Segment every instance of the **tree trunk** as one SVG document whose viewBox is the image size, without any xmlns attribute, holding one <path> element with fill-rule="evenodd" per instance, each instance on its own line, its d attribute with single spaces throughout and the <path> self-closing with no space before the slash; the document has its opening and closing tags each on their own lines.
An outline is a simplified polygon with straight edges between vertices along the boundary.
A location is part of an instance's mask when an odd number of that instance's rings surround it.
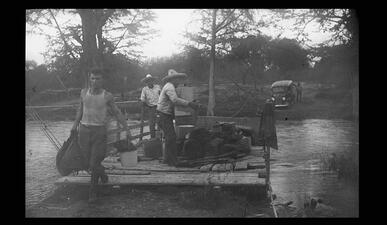
<svg viewBox="0 0 387 225">
<path fill-rule="evenodd" d="M 358 122 L 359 110 L 358 106 L 359 98 L 358 81 L 357 77 L 353 72 L 352 74 L 353 78 L 352 83 L 352 98 L 353 114 L 353 118 L 355 122 Z"/>
<path fill-rule="evenodd" d="M 79 9 L 79 14 L 81 18 L 82 23 L 82 27 L 83 45 L 82 44 L 83 52 L 82 56 L 83 58 L 83 65 L 82 65 L 86 82 L 86 88 L 88 85 L 88 76 L 89 72 L 92 68 L 101 67 L 102 60 L 99 53 L 97 45 L 97 34 L 98 28 L 96 27 L 97 23 L 97 19 L 92 9 Z"/>
<path fill-rule="evenodd" d="M 214 83 L 215 63 L 215 51 L 216 27 L 216 9 L 214 9 L 213 12 L 212 34 L 211 46 L 210 61 L 210 66 L 209 85 L 209 97 L 207 111 L 207 116 L 214 116 L 215 100 L 215 87 Z"/>
</svg>

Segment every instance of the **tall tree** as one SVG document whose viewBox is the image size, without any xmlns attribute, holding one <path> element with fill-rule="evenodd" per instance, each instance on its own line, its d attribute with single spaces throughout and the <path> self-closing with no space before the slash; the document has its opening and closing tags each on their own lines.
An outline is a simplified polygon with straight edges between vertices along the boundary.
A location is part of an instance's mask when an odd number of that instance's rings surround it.
<svg viewBox="0 0 387 225">
<path fill-rule="evenodd" d="M 42 33 L 48 36 L 50 48 L 45 57 L 53 61 L 60 56 L 66 57 L 68 61 L 73 58 L 79 61 L 79 70 L 83 77 L 87 78 L 88 71 L 94 67 L 103 67 L 105 61 L 104 57 L 108 56 L 116 52 L 123 53 L 128 57 L 138 56 L 135 52 L 133 48 L 147 40 L 155 31 L 149 28 L 149 23 L 154 20 L 155 16 L 153 11 L 146 9 L 43 9 L 35 9 L 31 10 L 26 10 L 26 22 L 33 28 L 26 32 L 33 32 Z M 57 31 L 55 35 L 44 32 L 48 28 L 52 28 Z M 58 17 L 69 18 L 69 20 L 62 24 L 58 21 Z"/>
<path fill-rule="evenodd" d="M 215 81 L 214 83 L 215 73 L 216 53 L 221 54 L 230 51 L 230 41 L 232 37 L 244 35 L 248 33 L 249 26 L 253 20 L 253 16 L 250 10 L 244 9 L 204 9 L 195 11 L 200 15 L 200 20 L 202 25 L 199 32 L 195 33 L 187 33 L 186 36 L 191 40 L 198 45 L 199 48 L 203 48 L 209 53 L 210 57 L 209 91 L 209 97 L 207 111 L 207 115 L 212 116 L 214 115 L 215 101 Z"/>
</svg>

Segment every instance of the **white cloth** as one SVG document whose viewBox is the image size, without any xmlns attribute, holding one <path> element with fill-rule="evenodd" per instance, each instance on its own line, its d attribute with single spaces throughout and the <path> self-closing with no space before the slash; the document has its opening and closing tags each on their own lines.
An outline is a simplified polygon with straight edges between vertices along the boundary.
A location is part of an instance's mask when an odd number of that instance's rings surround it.
<svg viewBox="0 0 387 225">
<path fill-rule="evenodd" d="M 156 106 L 158 102 L 159 98 L 159 94 L 161 90 L 160 86 L 155 84 L 154 86 L 153 84 L 153 88 L 149 88 L 148 86 L 145 86 L 142 90 L 140 99 L 141 101 L 146 103 L 149 106 Z"/>
<path fill-rule="evenodd" d="M 187 106 L 189 102 L 177 96 L 175 88 L 173 84 L 169 82 L 167 82 L 162 89 L 160 95 L 157 106 L 157 110 L 163 113 L 173 115 L 174 105 L 178 105 Z"/>
</svg>

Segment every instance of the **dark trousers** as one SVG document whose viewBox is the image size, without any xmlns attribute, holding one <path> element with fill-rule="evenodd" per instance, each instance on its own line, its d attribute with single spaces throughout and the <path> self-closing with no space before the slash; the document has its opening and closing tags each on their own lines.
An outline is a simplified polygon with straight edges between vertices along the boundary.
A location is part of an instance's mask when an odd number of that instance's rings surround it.
<svg viewBox="0 0 387 225">
<path fill-rule="evenodd" d="M 156 117 L 156 106 L 152 107 L 146 106 L 144 106 L 144 110 L 147 118 L 149 122 L 150 134 L 151 138 L 154 138 L 155 136 Z"/>
<path fill-rule="evenodd" d="M 169 165 L 174 166 L 177 164 L 177 150 L 176 139 L 176 135 L 173 123 L 173 115 L 166 114 L 161 112 L 158 112 L 159 116 L 159 119 L 158 124 L 161 129 L 163 132 L 165 139 L 165 148 L 163 154 L 163 163 L 165 163 Z"/>
<path fill-rule="evenodd" d="M 297 91 L 297 95 L 296 100 L 297 102 L 301 102 L 302 94 L 303 93 L 299 91 L 298 93 Z"/>
<path fill-rule="evenodd" d="M 107 131 L 105 126 L 86 126 L 80 123 L 79 134 L 79 144 L 83 155 L 85 160 L 87 160 L 89 168 L 91 171 L 91 181 L 92 187 L 98 183 L 98 179 L 101 175 L 105 174 L 105 168 L 101 164 L 105 157 L 107 146 Z"/>
</svg>

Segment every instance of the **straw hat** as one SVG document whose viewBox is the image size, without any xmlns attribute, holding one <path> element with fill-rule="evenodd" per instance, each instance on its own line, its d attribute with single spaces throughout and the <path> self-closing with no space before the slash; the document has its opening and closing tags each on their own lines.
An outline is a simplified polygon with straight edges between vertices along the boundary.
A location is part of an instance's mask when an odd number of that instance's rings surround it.
<svg viewBox="0 0 387 225">
<path fill-rule="evenodd" d="M 168 70 L 168 75 L 163 78 L 162 80 L 163 82 L 167 82 L 171 80 L 171 79 L 182 78 L 186 78 L 188 77 L 187 74 L 183 73 L 179 73 L 172 69 Z"/>
<path fill-rule="evenodd" d="M 145 83 L 149 81 L 153 81 L 157 79 L 154 77 L 153 78 L 151 74 L 147 74 L 146 77 L 141 80 L 142 83 Z"/>
</svg>

